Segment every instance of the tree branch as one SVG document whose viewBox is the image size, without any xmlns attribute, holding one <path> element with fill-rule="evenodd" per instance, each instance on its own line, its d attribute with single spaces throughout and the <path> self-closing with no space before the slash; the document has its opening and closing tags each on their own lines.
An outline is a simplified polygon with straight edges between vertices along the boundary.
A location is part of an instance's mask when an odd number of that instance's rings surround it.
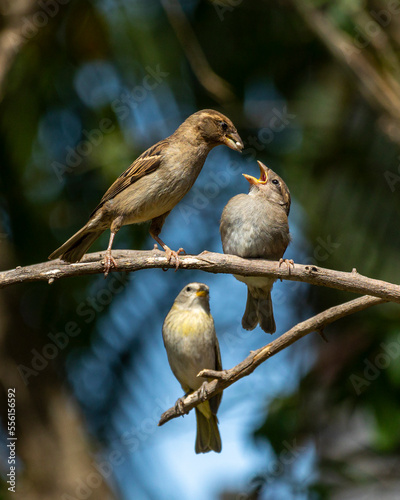
<svg viewBox="0 0 400 500">
<path fill-rule="evenodd" d="M 161 1 L 169 21 L 179 41 L 193 71 L 201 85 L 220 103 L 228 103 L 234 101 L 236 98 L 229 83 L 217 74 L 211 67 L 195 33 L 187 18 L 182 6 L 178 0 L 163 0 Z"/>
<path fill-rule="evenodd" d="M 311 265 L 296 264 L 289 268 L 284 264 L 279 266 L 279 262 L 255 259 L 245 259 L 235 256 L 208 252 L 204 252 L 196 256 L 190 255 L 180 256 L 180 269 L 200 270 L 213 273 L 235 274 L 249 276 L 263 276 L 287 280 L 305 282 L 310 284 L 328 287 L 365 295 L 370 295 L 400 304 L 400 286 L 383 281 L 370 278 L 361 275 L 354 270 L 350 272 L 344 272 L 327 269 Z M 78 263 L 70 264 L 57 260 L 37 264 L 25 267 L 21 267 L 0 273 L 0 288 L 23 282 L 44 281 L 51 283 L 56 279 L 102 273 L 104 269 L 101 260 L 104 253 L 92 253 L 86 255 L 82 261 Z M 117 250 L 112 252 L 118 267 L 115 271 L 132 272 L 144 269 L 157 268 L 175 268 L 175 262 L 168 263 L 164 252 L 157 250 L 149 251 Z"/>
<path fill-rule="evenodd" d="M 381 115 L 378 123 L 391 141 L 400 144 L 399 124 L 400 120 L 400 107 L 399 84 L 394 73 L 390 74 L 375 65 L 373 59 L 368 51 L 356 45 L 355 40 L 339 28 L 335 26 L 329 16 L 319 9 L 312 7 L 310 3 L 299 0 L 290 0 L 310 29 L 319 38 L 336 60 L 352 74 L 361 92 L 365 98 Z M 374 39 L 375 35 L 369 39 Z M 386 47 L 385 52 L 389 52 Z"/>
<path fill-rule="evenodd" d="M 20 0 L 12 2 L 3 0 L 0 5 L 0 13 L 2 16 L 2 23 L 0 33 L 0 103 L 3 99 L 7 80 L 11 68 L 17 56 L 26 43 L 33 37 L 38 28 L 33 20 L 33 16 L 38 8 L 36 0 Z"/>
<path fill-rule="evenodd" d="M 386 302 L 385 300 L 379 298 L 367 296 L 364 296 L 328 309 L 298 324 L 272 342 L 257 350 L 251 352 L 247 358 L 231 369 L 218 372 L 211 370 L 203 370 L 197 375 L 207 378 L 211 378 L 215 379 L 205 385 L 203 391 L 205 398 L 201 398 L 199 390 L 182 399 L 181 411 L 176 407 L 172 407 L 162 414 L 158 425 L 160 426 L 172 419 L 181 416 L 182 412 L 187 413 L 196 406 L 206 399 L 208 400 L 240 379 L 250 374 L 261 364 L 271 357 L 289 346 L 309 333 L 321 330 L 327 325 L 343 317 L 357 312 L 372 306 Z"/>
</svg>

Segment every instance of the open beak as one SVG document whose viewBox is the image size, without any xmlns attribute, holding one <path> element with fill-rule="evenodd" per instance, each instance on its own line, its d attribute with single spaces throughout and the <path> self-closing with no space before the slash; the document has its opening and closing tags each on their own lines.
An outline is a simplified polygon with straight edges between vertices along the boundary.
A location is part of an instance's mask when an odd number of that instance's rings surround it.
<svg viewBox="0 0 400 500">
<path fill-rule="evenodd" d="M 257 161 L 258 164 L 260 169 L 260 178 L 258 179 L 252 176 L 246 174 L 242 174 L 250 184 L 256 185 L 259 184 L 266 184 L 268 181 L 268 173 L 269 169 L 260 161 Z"/>
<path fill-rule="evenodd" d="M 243 142 L 237 132 L 233 132 L 235 133 L 227 134 L 225 137 L 224 143 L 230 148 L 233 150 L 240 152 L 243 150 L 244 146 Z"/>
<path fill-rule="evenodd" d="M 199 297 L 206 297 L 208 294 L 209 293 L 205 290 L 200 290 L 196 292 L 196 296 Z"/>
</svg>

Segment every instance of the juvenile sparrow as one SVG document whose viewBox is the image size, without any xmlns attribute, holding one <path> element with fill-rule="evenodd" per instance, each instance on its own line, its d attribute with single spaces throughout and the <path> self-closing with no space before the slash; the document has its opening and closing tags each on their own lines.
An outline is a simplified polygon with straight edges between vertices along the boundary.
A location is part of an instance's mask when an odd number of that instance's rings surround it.
<svg viewBox="0 0 400 500">
<path fill-rule="evenodd" d="M 191 188 L 200 172 L 209 152 L 216 146 L 224 144 L 230 148 L 240 152 L 243 148 L 243 143 L 233 123 L 224 115 L 216 111 L 206 109 L 195 113 L 188 117 L 172 135 L 154 145 L 137 158 L 126 171 L 121 174 L 104 195 L 99 204 L 92 213 L 87 224 L 50 255 L 49 259 L 60 258 L 68 262 L 78 262 L 94 242 L 109 227 L 111 231 L 108 248 L 105 254 L 105 277 L 112 266 L 116 267 L 115 260 L 110 253 L 115 235 L 123 225 L 145 222 L 151 220 L 150 234 L 165 251 L 169 262 L 174 256 L 177 267 L 179 263 L 178 252 L 172 251 L 159 237 L 164 222 L 169 213 Z"/>
<path fill-rule="evenodd" d="M 209 299 L 209 287 L 201 283 L 189 283 L 178 295 L 164 322 L 162 330 L 164 343 L 171 369 L 186 394 L 190 393 L 200 388 L 206 380 L 196 376 L 203 369 L 222 370 L 219 346 L 215 331 L 214 322 L 210 312 Z M 196 453 L 205 453 L 211 451 L 220 452 L 222 446 L 218 426 L 217 412 L 222 396 L 222 392 L 202 403 L 195 408 L 197 425 L 197 433 L 195 447 Z"/>
<path fill-rule="evenodd" d="M 250 184 L 249 194 L 240 194 L 232 198 L 224 208 L 221 219 L 220 230 L 224 253 L 236 255 L 246 258 L 256 258 L 272 260 L 277 260 L 281 259 L 291 239 L 289 232 L 288 219 L 291 201 L 289 190 L 284 181 L 274 172 L 258 160 L 261 174 L 259 180 L 249 175 L 243 174 Z M 267 333 L 274 333 L 276 329 L 271 298 L 271 291 L 275 279 L 262 277 L 249 277 L 234 275 L 237 279 L 247 284 L 248 288 L 247 302 L 242 322 L 243 329 L 253 330 L 259 322 L 261 328 Z"/>
</svg>

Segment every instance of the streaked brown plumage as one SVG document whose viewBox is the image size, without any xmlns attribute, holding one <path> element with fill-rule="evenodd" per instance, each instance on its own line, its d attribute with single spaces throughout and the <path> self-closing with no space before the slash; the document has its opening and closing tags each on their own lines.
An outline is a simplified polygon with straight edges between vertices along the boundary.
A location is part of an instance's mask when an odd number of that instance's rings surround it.
<svg viewBox="0 0 400 500">
<path fill-rule="evenodd" d="M 243 143 L 232 122 L 225 115 L 213 110 L 202 110 L 188 117 L 172 135 L 154 145 L 137 158 L 126 171 L 121 174 L 104 195 L 99 204 L 92 213 L 87 224 L 50 255 L 49 259 L 60 258 L 68 262 L 78 262 L 94 242 L 109 227 L 111 231 L 109 243 L 105 256 L 105 276 L 115 262 L 110 253 L 115 235 L 123 225 L 140 223 L 151 220 L 150 234 L 166 252 L 169 261 L 173 255 L 178 265 L 178 253 L 171 250 L 159 237 L 164 222 L 169 213 L 191 188 L 200 172 L 209 152 L 216 146 L 223 144 L 237 151 L 243 150 Z"/>
</svg>

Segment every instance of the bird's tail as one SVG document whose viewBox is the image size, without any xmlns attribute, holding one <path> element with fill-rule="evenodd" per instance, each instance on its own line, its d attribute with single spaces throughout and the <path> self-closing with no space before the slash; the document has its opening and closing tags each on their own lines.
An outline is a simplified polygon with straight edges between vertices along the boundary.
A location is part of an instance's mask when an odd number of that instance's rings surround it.
<svg viewBox="0 0 400 500">
<path fill-rule="evenodd" d="M 208 401 L 206 401 L 195 408 L 197 425 L 197 431 L 195 447 L 195 451 L 197 454 L 202 453 L 206 453 L 210 451 L 221 452 L 222 447 L 220 434 L 218 427 L 218 420 L 216 415 L 212 413 Z"/>
<path fill-rule="evenodd" d="M 248 293 L 246 307 L 242 320 L 242 327 L 247 330 L 252 330 L 259 324 L 262 329 L 267 333 L 273 333 L 276 331 L 276 327 L 273 312 L 273 307 L 271 297 L 271 288 L 265 289 L 248 287 Z"/>
<path fill-rule="evenodd" d="M 84 226 L 61 246 L 48 257 L 51 261 L 51 259 L 59 258 L 68 262 L 79 262 L 83 256 L 94 242 L 104 231 L 104 229 L 90 230 L 85 226 Z"/>
</svg>

